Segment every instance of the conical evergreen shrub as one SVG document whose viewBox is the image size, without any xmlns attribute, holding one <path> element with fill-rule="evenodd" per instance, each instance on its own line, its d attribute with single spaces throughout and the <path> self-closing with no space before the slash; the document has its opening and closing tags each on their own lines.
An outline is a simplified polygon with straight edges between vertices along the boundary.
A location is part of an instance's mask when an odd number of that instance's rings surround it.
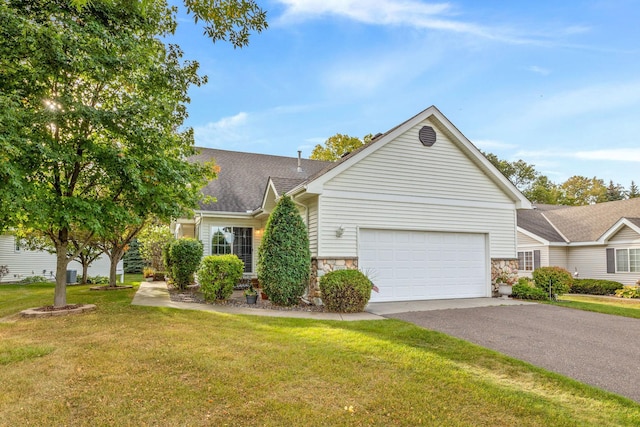
<svg viewBox="0 0 640 427">
<path fill-rule="evenodd" d="M 288 306 L 297 304 L 307 288 L 310 276 L 311 260 L 307 230 L 298 210 L 291 198 L 284 195 L 279 201 L 268 219 L 261 245 L 258 251 L 258 259 L 257 272 L 260 283 L 270 300 L 275 304 Z"/>
</svg>

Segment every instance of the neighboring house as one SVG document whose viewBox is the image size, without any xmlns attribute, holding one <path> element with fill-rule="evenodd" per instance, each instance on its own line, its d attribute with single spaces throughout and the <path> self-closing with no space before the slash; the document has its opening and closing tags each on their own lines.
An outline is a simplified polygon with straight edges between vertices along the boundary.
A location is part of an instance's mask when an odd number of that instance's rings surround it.
<svg viewBox="0 0 640 427">
<path fill-rule="evenodd" d="M 203 242 L 205 254 L 236 253 L 245 263 L 245 273 L 255 275 L 257 252 L 268 217 L 281 195 L 291 195 L 308 227 L 312 257 L 311 295 L 318 296 L 317 277 L 336 269 L 357 268 L 369 274 L 381 292 L 372 294 L 371 301 L 398 301 L 492 296 L 493 290 L 491 283 L 492 267 L 503 266 L 516 270 L 516 208 L 530 209 L 530 203 L 437 108 L 432 106 L 334 163 L 292 158 L 202 148 L 194 161 L 215 160 L 220 169 L 219 178 L 211 182 L 202 192 L 217 198 L 217 202 L 201 206 L 193 219 L 178 221 L 174 228 L 177 236 L 195 236 Z"/>
<path fill-rule="evenodd" d="M 19 241 L 12 234 L 2 234 L 0 237 L 0 265 L 7 265 L 9 269 L 9 274 L 2 278 L 2 283 L 18 281 L 29 276 L 43 276 L 51 280 L 55 280 L 56 266 L 56 256 L 45 251 L 31 251 L 21 246 Z M 89 276 L 109 276 L 110 260 L 105 254 L 91 264 L 89 271 Z M 68 270 L 75 270 L 77 274 L 77 279 L 80 280 L 82 273 L 82 265 L 76 261 L 69 262 Z M 121 262 L 119 265 L 121 271 Z"/>
<path fill-rule="evenodd" d="M 527 275 L 540 266 L 560 266 L 583 278 L 589 278 L 615 280 L 627 285 L 634 285 L 640 278 L 640 198 L 582 206 L 573 206 L 536 205 L 532 210 L 518 211 L 518 254 L 520 275 Z"/>
</svg>

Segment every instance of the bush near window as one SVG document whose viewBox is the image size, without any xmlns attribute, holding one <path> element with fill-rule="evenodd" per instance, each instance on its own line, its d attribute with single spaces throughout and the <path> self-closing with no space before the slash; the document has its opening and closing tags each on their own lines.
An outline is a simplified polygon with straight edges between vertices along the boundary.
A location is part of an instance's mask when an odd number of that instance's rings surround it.
<svg viewBox="0 0 640 427">
<path fill-rule="evenodd" d="M 624 287 L 615 291 L 616 296 L 618 296 L 624 298 L 640 298 L 640 287 L 638 286 L 622 286 Z"/>
<path fill-rule="evenodd" d="M 320 278 L 320 289 L 322 293 L 322 299 L 324 304 L 329 311 L 346 313 L 357 312 L 362 312 L 370 299 L 372 286 L 371 282 L 367 276 L 358 270 L 339 270 L 328 273 Z"/>
<path fill-rule="evenodd" d="M 279 201 L 269 217 L 261 244 L 258 251 L 258 259 L 257 272 L 260 283 L 265 293 L 274 304 L 288 306 L 297 304 L 307 288 L 310 274 L 311 260 L 307 230 L 305 225 L 296 206 L 290 197 L 284 196 Z"/>
<path fill-rule="evenodd" d="M 537 288 L 543 289 L 548 296 L 549 292 L 549 287 L 551 286 L 553 294 L 558 295 L 564 294 L 570 291 L 573 280 L 573 278 L 570 272 L 563 268 L 553 266 L 555 267 L 540 267 L 532 272 L 532 277 Z"/>
<path fill-rule="evenodd" d="M 593 279 L 573 279 L 573 282 L 571 286 L 571 293 L 578 294 L 605 295 L 611 295 L 615 294 L 617 290 L 622 289 L 624 285 L 619 282 L 607 280 Z"/>
<path fill-rule="evenodd" d="M 226 300 L 232 294 L 234 285 L 241 279 L 244 269 L 244 264 L 236 255 L 231 254 L 227 255 L 211 255 L 203 258 L 199 269 L 197 273 L 201 291 L 206 301 Z"/>
<path fill-rule="evenodd" d="M 203 254 L 203 244 L 199 240 L 191 238 L 181 238 L 172 242 L 169 246 L 168 252 L 170 261 L 170 274 L 173 284 L 180 289 L 186 289 L 187 286 L 194 283 L 194 275 L 200 264 Z"/>
</svg>

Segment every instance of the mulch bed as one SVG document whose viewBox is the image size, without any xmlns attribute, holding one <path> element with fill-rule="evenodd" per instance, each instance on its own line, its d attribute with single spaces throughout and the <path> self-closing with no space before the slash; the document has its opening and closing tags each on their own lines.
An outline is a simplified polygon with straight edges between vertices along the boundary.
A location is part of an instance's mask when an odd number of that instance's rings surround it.
<svg viewBox="0 0 640 427">
<path fill-rule="evenodd" d="M 58 307 L 50 305 L 24 310 L 20 312 L 20 317 L 35 318 L 61 316 L 72 314 L 78 314 L 96 310 L 96 304 L 66 304 L 68 305 Z"/>
<path fill-rule="evenodd" d="M 183 291 L 169 287 L 169 293 L 171 301 L 176 302 L 180 302 L 206 304 L 236 307 L 254 309 L 265 309 L 281 311 L 325 312 L 324 306 L 318 306 L 307 304 L 301 301 L 298 305 L 287 307 L 279 306 L 274 304 L 268 300 L 258 299 L 256 304 L 247 304 L 246 299 L 241 291 L 234 291 L 234 293 L 227 301 L 217 301 L 212 303 L 205 301 L 197 286 L 193 286 Z"/>
</svg>

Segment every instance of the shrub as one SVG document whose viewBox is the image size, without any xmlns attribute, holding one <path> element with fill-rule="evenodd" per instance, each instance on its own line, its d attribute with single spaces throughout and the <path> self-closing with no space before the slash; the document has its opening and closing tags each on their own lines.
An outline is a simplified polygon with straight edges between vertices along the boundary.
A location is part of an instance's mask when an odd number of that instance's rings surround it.
<svg viewBox="0 0 640 427">
<path fill-rule="evenodd" d="M 3 277 L 9 274 L 9 269 L 7 265 L 0 265 L 0 281 L 1 281 Z"/>
<path fill-rule="evenodd" d="M 35 276 L 30 276 L 26 277 L 18 282 L 20 284 L 28 284 L 37 283 L 48 282 L 47 278 L 42 276 L 37 276 L 33 275 Z"/>
<path fill-rule="evenodd" d="M 144 267 L 143 271 L 143 275 L 145 278 L 148 277 L 153 277 L 155 272 L 153 268 L 149 267 Z"/>
<path fill-rule="evenodd" d="M 640 287 L 638 286 L 622 286 L 624 287 L 615 291 L 616 296 L 618 296 L 624 298 L 640 298 Z"/>
<path fill-rule="evenodd" d="M 163 270 L 163 250 L 167 244 L 171 242 L 174 239 L 168 226 L 160 225 L 150 225 L 142 230 L 137 237 L 140 244 L 139 249 L 140 254 L 147 264 L 157 271 Z"/>
<path fill-rule="evenodd" d="M 541 267 L 533 271 L 532 276 L 536 287 L 545 291 L 548 296 L 550 284 L 552 289 L 551 293 L 555 295 L 561 295 L 567 293 L 571 288 L 573 278 L 570 272 L 560 267 Z"/>
<path fill-rule="evenodd" d="M 623 288 L 623 284 L 615 281 L 595 279 L 574 279 L 570 289 L 572 293 L 580 294 L 603 295 L 612 295 L 616 293 L 616 291 Z"/>
<path fill-rule="evenodd" d="M 109 278 L 104 276 L 98 276 L 91 276 L 87 277 L 87 279 L 86 283 L 89 284 L 109 284 Z"/>
<path fill-rule="evenodd" d="M 541 289 L 530 284 L 525 283 L 520 281 L 512 287 L 512 298 L 522 299 L 527 300 L 548 300 L 549 298 L 548 293 Z"/>
<path fill-rule="evenodd" d="M 258 251 L 258 262 L 257 269 L 259 281 L 264 291 L 273 303 L 286 306 L 296 304 L 307 288 L 310 274 L 311 260 L 307 230 L 295 204 L 289 196 L 284 196 L 279 201 L 269 217 L 261 244 Z"/>
<path fill-rule="evenodd" d="M 184 289 L 194 282 L 194 274 L 198 268 L 203 254 L 203 245 L 199 240 L 191 238 L 183 238 L 174 241 L 170 244 L 168 250 L 171 270 L 170 275 L 174 285 L 180 289 Z"/>
<path fill-rule="evenodd" d="M 225 300 L 232 294 L 234 285 L 241 279 L 244 268 L 244 263 L 235 255 L 230 254 L 228 255 L 213 255 L 204 257 L 197 273 L 201 291 L 206 301 Z"/>
<path fill-rule="evenodd" d="M 363 311 L 370 298 L 372 286 L 371 282 L 366 275 L 357 270 L 339 270 L 328 273 L 320 278 L 320 287 L 323 302 L 329 311 L 346 313 Z"/>
</svg>

